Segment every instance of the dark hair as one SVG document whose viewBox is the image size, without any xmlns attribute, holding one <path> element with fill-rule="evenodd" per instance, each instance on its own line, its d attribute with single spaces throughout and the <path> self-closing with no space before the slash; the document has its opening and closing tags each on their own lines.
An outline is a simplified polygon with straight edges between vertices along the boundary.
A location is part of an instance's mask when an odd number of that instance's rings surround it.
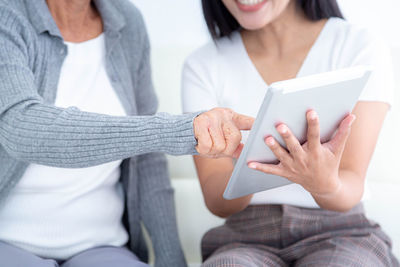
<svg viewBox="0 0 400 267">
<path fill-rule="evenodd" d="M 221 0 L 202 0 L 203 13 L 205 18 L 208 29 L 214 40 L 225 36 L 229 36 L 233 32 L 241 28 L 236 19 L 231 15 Z M 334 17 L 343 18 L 343 16 L 336 0 L 296 0 L 298 8 L 302 10 L 307 18 L 313 21 Z"/>
</svg>

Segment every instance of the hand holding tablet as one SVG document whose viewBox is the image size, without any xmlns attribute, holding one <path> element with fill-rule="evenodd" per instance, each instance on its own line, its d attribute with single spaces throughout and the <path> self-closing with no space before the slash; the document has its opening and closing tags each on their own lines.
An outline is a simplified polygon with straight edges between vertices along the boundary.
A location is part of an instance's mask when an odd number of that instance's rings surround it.
<svg viewBox="0 0 400 267">
<path fill-rule="evenodd" d="M 248 139 L 238 160 L 224 194 L 224 198 L 232 199 L 273 188 L 286 185 L 292 182 L 295 175 L 289 173 L 281 167 L 278 171 L 279 163 L 272 171 L 271 166 L 280 162 L 279 156 L 285 157 L 290 149 L 299 154 L 306 149 L 300 145 L 306 144 L 308 129 L 306 114 L 309 110 L 313 110 L 318 114 L 319 142 L 312 138 L 312 144 L 307 144 L 307 150 L 309 145 L 314 146 L 324 144 L 323 149 L 330 147 L 332 155 L 339 155 L 341 150 L 345 143 L 345 130 L 353 119 L 350 114 L 369 78 L 371 72 L 367 67 L 356 67 L 299 78 L 272 84 L 267 92 Z M 267 163 L 267 165 L 257 165 L 265 168 L 270 167 L 266 173 L 248 167 L 250 162 L 257 163 Z M 266 138 L 274 141 L 276 150 L 272 150 L 265 144 Z M 312 126 L 310 135 L 316 135 L 317 128 Z M 286 129 L 286 133 L 280 134 L 279 129 L 283 123 L 282 127 Z M 342 129 L 337 132 L 336 137 L 331 140 L 337 129 Z M 337 185 L 328 185 L 328 191 Z M 307 190 L 313 190 L 311 184 Z M 291 181 L 282 176 L 290 177 Z M 287 146 L 288 137 L 291 140 Z M 293 147 L 293 143 L 299 144 Z M 312 112 L 309 116 L 314 116 Z M 277 158 L 275 152 L 279 154 Z"/>
<path fill-rule="evenodd" d="M 248 163 L 248 167 L 269 174 L 277 175 L 286 178 L 292 182 L 302 185 L 307 191 L 314 195 L 325 196 L 333 195 L 340 190 L 341 184 L 341 180 L 339 179 L 338 170 L 345 145 L 350 133 L 351 126 L 355 119 L 355 116 L 351 114 L 344 118 L 334 136 L 331 140 L 323 144 L 320 141 L 320 133 L 318 115 L 314 110 L 309 110 L 306 115 L 308 128 L 307 129 L 307 142 L 302 145 L 301 144 L 286 125 L 280 124 L 276 127 L 277 131 L 286 144 L 287 150 L 280 145 L 272 136 L 266 138 L 265 143 L 274 154 L 279 161 L 279 164 L 266 164 L 255 162 Z"/>
</svg>

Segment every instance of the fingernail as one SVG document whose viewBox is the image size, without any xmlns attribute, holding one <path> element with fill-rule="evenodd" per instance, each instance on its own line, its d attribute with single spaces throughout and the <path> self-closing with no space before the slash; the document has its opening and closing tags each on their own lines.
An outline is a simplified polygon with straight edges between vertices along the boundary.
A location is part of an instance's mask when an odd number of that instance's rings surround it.
<svg viewBox="0 0 400 267">
<path fill-rule="evenodd" d="M 256 169 L 257 168 L 257 164 L 255 163 L 250 163 L 249 162 L 248 167 L 252 169 Z"/>
<path fill-rule="evenodd" d="M 311 111 L 310 114 L 310 118 L 311 120 L 315 120 L 317 117 L 317 115 L 315 111 Z"/>
<path fill-rule="evenodd" d="M 273 146 L 275 143 L 274 138 L 272 137 L 268 137 L 266 140 L 267 145 L 269 146 Z"/>
<path fill-rule="evenodd" d="M 280 125 L 278 131 L 282 134 L 283 134 L 287 133 L 287 127 L 284 125 Z"/>
</svg>

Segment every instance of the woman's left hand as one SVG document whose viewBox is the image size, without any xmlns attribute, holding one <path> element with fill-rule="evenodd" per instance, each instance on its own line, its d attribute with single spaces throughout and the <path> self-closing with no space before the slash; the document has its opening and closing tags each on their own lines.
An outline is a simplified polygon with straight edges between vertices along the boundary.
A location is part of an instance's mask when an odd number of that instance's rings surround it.
<svg viewBox="0 0 400 267">
<path fill-rule="evenodd" d="M 256 162 L 249 163 L 248 167 L 267 173 L 277 175 L 284 177 L 295 183 L 302 185 L 307 191 L 314 195 L 325 196 L 334 194 L 340 190 L 341 186 L 341 181 L 339 177 L 339 168 L 342 155 L 347 140 L 350 134 L 351 126 L 355 119 L 354 115 L 350 114 L 343 119 L 334 137 L 328 142 L 321 144 L 319 122 L 317 114 L 314 110 L 309 110 L 306 115 L 308 124 L 307 137 L 307 142 L 301 145 L 297 139 L 286 125 L 280 124 L 276 127 L 278 132 L 282 137 L 286 144 L 287 150 L 280 145 L 272 136 L 267 137 L 265 141 L 267 145 L 272 151 L 280 162 L 277 164 L 264 164 Z"/>
</svg>

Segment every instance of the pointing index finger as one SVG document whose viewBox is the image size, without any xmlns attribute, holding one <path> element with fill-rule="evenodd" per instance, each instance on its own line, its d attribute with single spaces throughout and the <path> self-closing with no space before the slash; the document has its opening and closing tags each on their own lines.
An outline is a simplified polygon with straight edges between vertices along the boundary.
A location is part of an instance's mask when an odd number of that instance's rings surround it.
<svg viewBox="0 0 400 267">
<path fill-rule="evenodd" d="M 250 130 L 252 127 L 255 119 L 252 117 L 236 113 L 234 113 L 233 117 L 233 121 L 238 129 L 241 130 Z"/>
</svg>

